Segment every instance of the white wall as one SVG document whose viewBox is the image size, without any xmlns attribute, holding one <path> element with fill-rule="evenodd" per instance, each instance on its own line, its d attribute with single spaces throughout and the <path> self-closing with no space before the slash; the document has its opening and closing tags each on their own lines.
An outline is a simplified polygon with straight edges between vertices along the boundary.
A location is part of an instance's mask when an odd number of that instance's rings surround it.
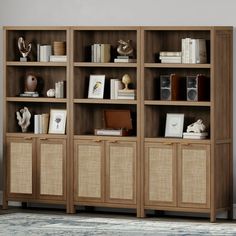
<svg viewBox="0 0 236 236">
<path fill-rule="evenodd" d="M 165 26 L 170 25 L 175 26 L 188 25 L 192 26 L 199 25 L 225 25 L 236 26 L 236 0 L 230 0 L 225 1 L 215 0 L 127 0 L 120 0 L 116 1 L 110 0 L 45 0 L 38 1 L 31 0 L 0 0 L 0 26 L 23 25 L 91 25 L 95 26 L 102 25 L 128 25 L 143 26 L 148 25 Z M 236 137 L 234 140 L 234 194 L 234 201 L 236 204 Z M 2 88 L 2 83 L 3 78 L 2 71 L 2 46 L 0 46 L 0 88 Z M 234 124 L 236 123 L 236 95 L 234 95 Z M 2 147 L 0 144 L 0 173 L 2 173 Z M 0 91 L 0 110 L 2 107 L 2 89 Z M 2 45 L 2 30 L 0 30 L 0 45 Z M 2 130 L 2 115 L 0 118 L 0 130 Z M 234 58 L 236 54 L 236 49 L 234 49 Z M 234 70 L 236 67 L 236 59 L 234 65 Z M 236 41 L 236 36 L 234 39 L 234 46 Z M 236 126 L 234 125 L 234 131 L 236 131 Z M 234 92 L 236 85 L 234 82 Z M 234 37 L 236 31 L 234 29 Z M 234 74 L 234 80 L 236 77 Z M 0 190 L 2 185 L 0 184 Z M 0 182 L 1 183 L 1 175 Z"/>
</svg>

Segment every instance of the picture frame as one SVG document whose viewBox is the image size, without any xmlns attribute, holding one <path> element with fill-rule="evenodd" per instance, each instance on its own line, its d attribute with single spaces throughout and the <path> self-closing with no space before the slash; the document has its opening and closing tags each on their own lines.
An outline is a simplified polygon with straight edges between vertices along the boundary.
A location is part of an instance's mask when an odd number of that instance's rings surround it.
<svg viewBox="0 0 236 236">
<path fill-rule="evenodd" d="M 166 137 L 177 137 L 182 138 L 183 134 L 184 118 L 184 114 L 178 113 L 167 113 L 166 118 L 165 136 Z"/>
<path fill-rule="evenodd" d="M 105 75 L 90 75 L 89 83 L 88 94 L 88 98 L 92 98 L 103 99 L 104 94 L 105 80 Z"/>
<path fill-rule="evenodd" d="M 66 122 L 67 114 L 67 110 L 65 109 L 51 109 L 50 112 L 49 130 L 48 134 L 65 134 Z"/>
</svg>

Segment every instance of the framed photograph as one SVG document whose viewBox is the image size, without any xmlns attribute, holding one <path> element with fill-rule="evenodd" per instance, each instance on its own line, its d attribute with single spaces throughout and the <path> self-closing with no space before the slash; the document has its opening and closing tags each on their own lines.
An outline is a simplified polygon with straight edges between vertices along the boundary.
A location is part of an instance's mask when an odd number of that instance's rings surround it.
<svg viewBox="0 0 236 236">
<path fill-rule="evenodd" d="M 95 98 L 102 99 L 104 95 L 105 78 L 105 75 L 90 75 L 89 85 L 88 94 L 88 98 Z"/>
<path fill-rule="evenodd" d="M 184 114 L 179 114 L 167 113 L 166 119 L 165 136 L 166 137 L 182 137 L 183 135 L 184 116 Z"/>
<path fill-rule="evenodd" d="M 67 115 L 67 111 L 64 109 L 51 109 L 50 112 L 49 130 L 48 134 L 65 134 L 66 121 Z"/>
</svg>

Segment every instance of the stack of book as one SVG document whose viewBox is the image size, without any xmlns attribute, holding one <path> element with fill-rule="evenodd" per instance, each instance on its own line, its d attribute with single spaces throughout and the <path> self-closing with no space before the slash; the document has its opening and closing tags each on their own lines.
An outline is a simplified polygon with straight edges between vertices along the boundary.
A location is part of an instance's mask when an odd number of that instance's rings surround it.
<svg viewBox="0 0 236 236">
<path fill-rule="evenodd" d="M 123 90 L 118 90 L 118 94 L 117 99 L 129 99 L 134 100 L 135 98 L 135 90 L 131 89 L 121 89 Z"/>
<path fill-rule="evenodd" d="M 33 92 L 25 91 L 25 92 L 20 94 L 20 97 L 39 97 L 39 96 L 38 92 Z"/>
<path fill-rule="evenodd" d="M 120 79 L 111 79 L 110 82 L 110 99 L 118 99 L 118 91 L 122 89 L 123 89 L 123 85 Z"/>
<path fill-rule="evenodd" d="M 159 58 L 161 61 L 161 63 L 181 63 L 182 57 L 182 52 L 166 51 L 161 51 L 160 54 Z"/>
<path fill-rule="evenodd" d="M 183 138 L 186 139 L 207 139 L 205 138 L 209 135 L 208 134 L 207 132 L 198 133 L 188 132 L 184 132 L 183 134 Z"/>
<path fill-rule="evenodd" d="M 114 59 L 114 62 L 119 63 L 136 63 L 136 59 L 133 59 L 128 56 L 116 56 L 118 57 Z"/>
<path fill-rule="evenodd" d="M 51 55 L 50 58 L 50 62 L 66 62 L 67 60 L 67 56 L 65 55 Z"/>
<path fill-rule="evenodd" d="M 111 48 L 111 45 L 109 44 L 102 44 L 96 43 L 91 46 L 91 62 L 100 63 L 106 63 L 110 62 L 111 56 L 110 52 Z"/>
<path fill-rule="evenodd" d="M 207 63 L 206 43 L 206 40 L 204 39 L 199 39 L 185 38 L 181 40 L 182 54 L 182 63 Z"/>
<path fill-rule="evenodd" d="M 37 134 L 47 134 L 48 132 L 49 116 L 49 114 L 45 113 L 46 114 L 42 114 L 34 115 L 34 133 Z"/>
<path fill-rule="evenodd" d="M 65 87 L 66 81 L 58 81 L 60 82 L 56 82 L 55 85 L 55 98 L 63 98 L 65 97 L 65 93 L 66 89 Z"/>
</svg>

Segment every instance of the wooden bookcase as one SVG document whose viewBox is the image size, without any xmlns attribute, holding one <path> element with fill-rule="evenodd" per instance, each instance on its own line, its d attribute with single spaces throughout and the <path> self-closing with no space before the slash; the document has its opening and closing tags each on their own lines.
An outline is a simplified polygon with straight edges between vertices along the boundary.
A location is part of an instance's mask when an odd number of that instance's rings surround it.
<svg viewBox="0 0 236 236">
<path fill-rule="evenodd" d="M 139 217 L 144 217 L 147 210 L 154 210 L 207 213 L 214 223 L 217 211 L 228 211 L 228 216 L 232 217 L 232 41 L 232 27 L 84 27 L 4 27 L 4 166 L 5 175 L 3 208 L 7 208 L 7 201 L 31 202 L 57 204 L 65 205 L 68 213 L 73 213 L 78 205 L 134 209 Z M 177 74 L 184 78 L 191 75 L 205 74 L 210 83 L 210 100 L 191 102 L 186 99 L 171 101 L 160 100 L 160 75 Z M 14 113 L 26 105 L 32 114 L 49 113 L 50 109 L 67 109 L 66 135 L 34 134 L 32 124 L 28 133 L 21 133 Z M 208 58 L 206 64 L 165 64 L 158 61 L 159 51 L 181 51 L 181 38 L 202 38 L 207 40 L 207 52 Z M 164 138 L 166 113 L 184 113 L 184 128 L 201 117 L 210 136 L 204 140 L 197 140 L 177 138 Z M 103 112 L 110 109 L 115 110 L 131 110 L 134 131 L 132 135 L 120 137 L 94 135 L 94 129 L 104 128 Z M 36 62 L 36 43 L 52 45 L 53 41 L 66 41 L 67 62 Z M 110 80 L 114 78 L 121 79 L 124 74 L 130 74 L 132 88 L 136 89 L 136 100 L 110 99 Z M 38 98 L 25 98 L 17 96 L 23 91 L 23 77 L 30 72 L 43 79 L 42 95 Z M 137 63 L 113 63 L 114 59 L 117 55 L 116 48 L 120 39 L 131 40 Z M 105 91 L 103 99 L 88 99 L 89 78 L 91 74 L 105 75 Z M 111 61 L 107 63 L 91 63 L 91 47 L 93 43 L 111 44 Z M 29 62 L 20 62 L 17 41 L 21 35 L 29 42 L 34 42 Z M 66 80 L 66 98 L 57 99 L 46 97 L 46 91 L 54 86 L 56 81 Z"/>
</svg>

